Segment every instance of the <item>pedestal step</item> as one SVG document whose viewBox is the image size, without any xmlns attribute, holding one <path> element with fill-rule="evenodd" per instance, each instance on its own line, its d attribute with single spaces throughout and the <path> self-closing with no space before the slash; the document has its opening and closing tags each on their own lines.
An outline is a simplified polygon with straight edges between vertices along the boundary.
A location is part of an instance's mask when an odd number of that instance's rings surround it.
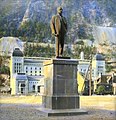
<svg viewBox="0 0 116 120">
<path fill-rule="evenodd" d="M 58 110 L 43 108 L 37 108 L 38 111 L 39 109 L 39 113 L 40 111 L 43 115 L 48 117 L 53 116 L 74 116 L 79 115 L 88 114 L 88 112 L 84 110 L 80 109 L 62 109 Z"/>
</svg>

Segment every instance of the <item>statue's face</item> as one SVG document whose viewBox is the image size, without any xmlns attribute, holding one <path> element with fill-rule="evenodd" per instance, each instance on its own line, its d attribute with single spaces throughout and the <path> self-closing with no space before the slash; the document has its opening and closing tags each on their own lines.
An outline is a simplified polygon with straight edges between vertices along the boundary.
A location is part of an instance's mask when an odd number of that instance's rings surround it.
<svg viewBox="0 0 116 120">
<path fill-rule="evenodd" d="M 58 13 L 61 14 L 62 14 L 62 10 L 63 11 L 61 7 L 60 6 L 57 10 Z"/>
</svg>

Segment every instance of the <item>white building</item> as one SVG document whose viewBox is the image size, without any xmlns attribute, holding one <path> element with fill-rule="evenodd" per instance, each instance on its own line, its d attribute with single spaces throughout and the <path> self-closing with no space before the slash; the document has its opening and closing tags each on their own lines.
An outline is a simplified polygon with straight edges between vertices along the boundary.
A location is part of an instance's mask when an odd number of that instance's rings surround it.
<svg viewBox="0 0 116 120">
<path fill-rule="evenodd" d="M 88 72 L 90 64 L 90 61 L 88 60 L 79 60 L 78 68 L 78 72 L 80 72 L 86 75 Z"/>
<path fill-rule="evenodd" d="M 10 64 L 10 80 L 11 94 L 15 94 L 13 95 L 20 94 L 36 93 L 40 92 L 40 89 L 44 89 L 42 87 L 43 82 L 40 80 L 43 80 L 44 74 L 43 68 L 43 64 L 44 60 L 48 60 L 46 58 L 44 59 L 45 58 L 33 57 L 24 57 L 22 52 L 19 48 L 15 48 L 15 49 L 12 54 Z"/>
<path fill-rule="evenodd" d="M 43 62 L 46 60 L 51 60 L 48 58 L 32 57 L 24 57 L 22 52 L 19 48 L 15 48 L 12 54 L 10 64 L 10 83 L 11 93 L 12 95 L 21 94 L 35 93 L 39 93 L 39 92 L 44 90 L 44 75 Z M 101 74 L 104 75 L 105 73 L 105 61 L 102 55 L 98 53 L 97 53 L 92 60 L 92 79 L 93 81 L 97 79 Z M 85 75 L 89 73 L 88 71 L 89 71 L 90 64 L 90 60 L 85 60 L 84 57 L 84 53 L 81 53 L 81 59 L 79 59 L 78 72 L 80 72 L 84 74 Z"/>
<path fill-rule="evenodd" d="M 90 65 L 90 61 L 85 59 L 84 58 L 84 53 L 83 50 L 80 54 L 80 57 L 78 67 L 78 72 L 80 72 L 86 75 L 88 71 Z"/>
<path fill-rule="evenodd" d="M 103 56 L 99 53 L 98 53 L 93 57 L 92 62 L 92 80 L 94 81 L 95 80 L 100 76 L 102 75 L 100 74 L 105 75 L 105 60 Z M 91 60 L 84 59 L 84 54 L 85 53 L 81 52 L 81 58 L 79 59 L 78 72 L 80 72 L 84 74 L 85 76 L 90 73 L 90 62 Z"/>
<path fill-rule="evenodd" d="M 98 53 L 93 57 L 92 64 L 92 80 L 96 80 L 97 78 L 101 76 L 102 75 L 100 74 L 105 75 L 105 70 L 106 72 L 105 65 L 105 58 L 99 53 Z"/>
</svg>

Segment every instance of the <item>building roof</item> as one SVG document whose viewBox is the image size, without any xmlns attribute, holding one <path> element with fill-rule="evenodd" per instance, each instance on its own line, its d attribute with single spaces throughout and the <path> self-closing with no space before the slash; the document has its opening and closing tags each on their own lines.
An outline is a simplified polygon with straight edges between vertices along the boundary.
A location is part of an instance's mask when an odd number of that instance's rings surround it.
<svg viewBox="0 0 116 120">
<path fill-rule="evenodd" d="M 41 81 L 39 80 L 43 78 L 43 76 L 27 76 L 29 82 L 30 81 Z"/>
<path fill-rule="evenodd" d="M 104 56 L 102 54 L 98 53 L 94 56 L 94 58 L 92 59 L 97 60 L 101 60 L 99 61 L 104 60 L 105 60 Z"/>
<path fill-rule="evenodd" d="M 43 63 L 43 61 L 41 60 L 29 59 L 24 59 L 24 62 L 27 63 Z"/>
<path fill-rule="evenodd" d="M 23 57 L 23 53 L 19 48 L 15 48 L 12 54 L 12 56 L 14 56 Z"/>
<path fill-rule="evenodd" d="M 28 80 L 27 75 L 23 74 L 17 74 L 16 76 L 16 80 Z"/>
</svg>

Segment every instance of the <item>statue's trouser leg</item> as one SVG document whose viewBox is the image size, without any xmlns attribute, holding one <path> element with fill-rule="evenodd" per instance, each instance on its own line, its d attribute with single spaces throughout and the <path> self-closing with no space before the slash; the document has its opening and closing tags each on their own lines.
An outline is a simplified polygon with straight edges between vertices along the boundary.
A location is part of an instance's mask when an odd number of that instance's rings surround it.
<svg viewBox="0 0 116 120">
<path fill-rule="evenodd" d="M 62 38 L 60 39 L 59 48 L 59 54 L 62 55 L 63 53 L 64 43 L 64 39 Z"/>
<path fill-rule="evenodd" d="M 59 41 L 58 37 L 55 37 L 55 43 L 56 41 L 55 45 L 56 43 L 56 47 L 55 50 L 56 48 L 55 53 L 56 57 L 60 56 L 59 55 Z"/>
<path fill-rule="evenodd" d="M 59 50 L 60 48 L 60 52 L 59 52 L 61 56 L 63 54 L 63 50 L 64 44 L 60 44 L 59 46 L 60 46 Z"/>
</svg>

